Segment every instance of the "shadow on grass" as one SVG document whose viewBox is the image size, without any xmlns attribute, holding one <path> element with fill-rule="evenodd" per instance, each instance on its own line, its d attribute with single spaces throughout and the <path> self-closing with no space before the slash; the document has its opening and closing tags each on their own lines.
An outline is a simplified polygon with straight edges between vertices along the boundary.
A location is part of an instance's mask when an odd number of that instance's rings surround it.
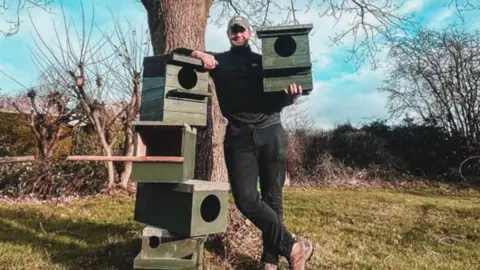
<svg viewBox="0 0 480 270">
<path fill-rule="evenodd" d="M 35 251 L 46 255 L 52 263 L 68 269 L 133 269 L 133 260 L 140 250 L 141 242 L 137 228 L 131 224 L 105 224 L 82 221 L 75 222 L 70 219 L 62 218 L 56 215 L 48 216 L 31 210 L 19 209 L 3 209 L 0 213 L 0 242 L 32 247 Z M 8 257 L 8 253 L 3 255 Z"/>
</svg>

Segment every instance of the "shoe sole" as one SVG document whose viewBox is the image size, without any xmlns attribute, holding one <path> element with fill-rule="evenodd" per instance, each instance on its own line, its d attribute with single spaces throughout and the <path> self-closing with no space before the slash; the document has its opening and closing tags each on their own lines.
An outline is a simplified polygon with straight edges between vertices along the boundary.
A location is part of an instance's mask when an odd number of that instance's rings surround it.
<svg viewBox="0 0 480 270">
<path fill-rule="evenodd" d="M 304 269 L 306 269 L 306 265 L 312 258 L 315 251 L 315 249 L 313 245 L 309 240 L 308 242 L 311 247 L 311 251 L 306 260 L 305 261 Z"/>
<path fill-rule="evenodd" d="M 307 240 L 307 242 L 310 246 L 311 247 L 311 251 L 307 258 L 306 259 L 304 263 L 304 265 L 302 269 L 303 270 L 307 269 L 306 268 L 307 261 L 308 262 L 309 262 L 313 256 L 313 255 L 315 251 L 315 249 L 313 245 L 310 241 Z M 287 268 L 290 269 L 292 268 Z"/>
</svg>

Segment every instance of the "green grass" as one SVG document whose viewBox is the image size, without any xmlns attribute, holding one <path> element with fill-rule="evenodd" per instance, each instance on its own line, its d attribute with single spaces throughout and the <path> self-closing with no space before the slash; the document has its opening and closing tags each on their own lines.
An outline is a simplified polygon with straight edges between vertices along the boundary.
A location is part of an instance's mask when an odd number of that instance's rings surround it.
<svg viewBox="0 0 480 270">
<path fill-rule="evenodd" d="M 477 269 L 480 264 L 480 197 L 478 193 L 470 193 L 459 196 L 449 196 L 432 192 L 426 193 L 405 191 L 401 192 L 382 189 L 370 190 L 353 189 L 349 190 L 335 189 L 285 189 L 285 224 L 294 234 L 308 236 L 318 246 L 308 269 Z M 140 251 L 140 232 L 143 226 L 133 221 L 133 197 L 95 197 L 60 206 L 21 203 L 9 204 L 0 204 L 0 269 L 132 269 L 133 259 Z M 207 269 L 216 269 L 207 261 Z"/>
</svg>

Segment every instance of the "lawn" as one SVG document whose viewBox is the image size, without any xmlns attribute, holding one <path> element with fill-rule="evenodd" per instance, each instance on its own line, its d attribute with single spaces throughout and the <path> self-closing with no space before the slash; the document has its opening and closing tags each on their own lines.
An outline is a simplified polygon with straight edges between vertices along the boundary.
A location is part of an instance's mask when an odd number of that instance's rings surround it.
<svg viewBox="0 0 480 270">
<path fill-rule="evenodd" d="M 318 246 L 308 269 L 477 269 L 480 264 L 480 197 L 478 193 L 467 193 L 460 196 L 444 195 L 434 192 L 397 191 L 382 189 L 289 189 L 285 193 L 285 221 L 288 228 L 297 235 L 307 235 Z M 98 196 L 57 206 L 49 204 L 27 203 L 0 203 L 0 269 L 132 269 L 133 260 L 140 248 L 140 233 L 143 226 L 133 221 L 133 198 L 124 196 Z M 216 269 L 208 259 L 205 269 Z M 206 258 L 214 256 L 207 251 Z"/>
</svg>

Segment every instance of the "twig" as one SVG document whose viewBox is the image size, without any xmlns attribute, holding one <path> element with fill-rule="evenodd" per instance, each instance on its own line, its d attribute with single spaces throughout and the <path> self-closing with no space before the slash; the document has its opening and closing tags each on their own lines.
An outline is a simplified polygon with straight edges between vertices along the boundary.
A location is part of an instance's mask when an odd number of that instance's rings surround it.
<svg viewBox="0 0 480 270">
<path fill-rule="evenodd" d="M 63 230 L 59 231 L 56 231 L 53 233 L 58 234 L 65 234 L 78 237 L 86 238 L 86 236 L 84 235 L 74 233 L 66 231 L 67 230 Z"/>
<path fill-rule="evenodd" d="M 42 222 L 40 222 L 40 227 L 44 234 L 48 235 L 48 234 L 43 227 Z"/>
<path fill-rule="evenodd" d="M 461 240 L 451 237 L 443 237 L 445 238 L 441 238 L 438 242 L 439 243 L 441 243 L 445 240 L 449 239 L 454 240 L 458 242 L 462 241 Z"/>
</svg>

